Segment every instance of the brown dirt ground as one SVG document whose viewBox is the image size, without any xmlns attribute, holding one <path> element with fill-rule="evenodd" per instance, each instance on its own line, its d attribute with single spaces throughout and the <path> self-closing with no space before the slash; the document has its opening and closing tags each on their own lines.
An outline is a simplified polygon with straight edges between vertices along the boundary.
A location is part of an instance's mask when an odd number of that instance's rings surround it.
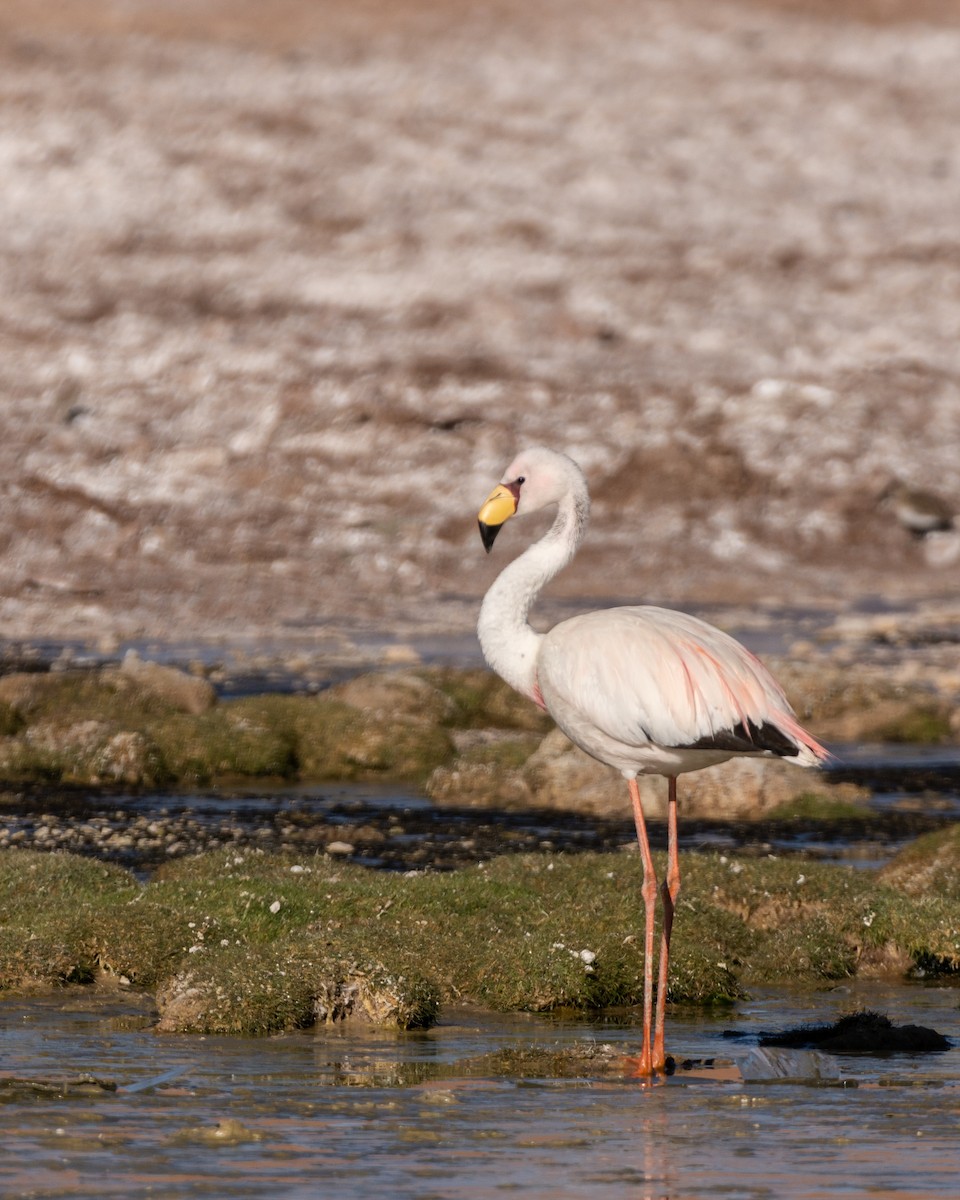
<svg viewBox="0 0 960 1200">
<path fill-rule="evenodd" d="M 948 0 L 755 0 L 745 3 L 602 0 L 510 3 L 202 0 L 6 2 L 0 11 L 0 289 L 0 631 L 6 638 L 157 639 L 312 636 L 340 630 L 467 634 L 482 590 L 524 534 L 513 528 L 487 562 L 476 539 L 475 510 L 519 445 L 546 441 L 580 458 L 597 497 L 590 541 L 553 596 L 843 607 L 873 593 L 898 603 L 958 593 L 958 534 L 915 543 L 875 501 L 894 474 L 960 505 L 960 19 Z"/>
</svg>

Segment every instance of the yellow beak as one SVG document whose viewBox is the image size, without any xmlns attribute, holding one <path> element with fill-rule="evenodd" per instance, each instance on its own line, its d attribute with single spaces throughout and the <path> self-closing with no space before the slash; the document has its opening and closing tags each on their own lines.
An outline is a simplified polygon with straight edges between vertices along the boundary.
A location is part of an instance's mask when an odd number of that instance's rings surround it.
<svg viewBox="0 0 960 1200">
<path fill-rule="evenodd" d="M 500 528 L 507 519 L 517 512 L 517 496 L 506 485 L 500 484 L 491 493 L 479 511 L 478 520 L 481 536 L 485 549 L 489 552 Z"/>
</svg>

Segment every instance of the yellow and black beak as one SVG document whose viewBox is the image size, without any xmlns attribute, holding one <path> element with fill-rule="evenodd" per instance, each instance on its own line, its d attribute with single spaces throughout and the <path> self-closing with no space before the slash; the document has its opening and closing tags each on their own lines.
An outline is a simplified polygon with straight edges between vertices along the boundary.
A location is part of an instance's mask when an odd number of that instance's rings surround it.
<svg viewBox="0 0 960 1200">
<path fill-rule="evenodd" d="M 499 484 L 491 493 L 479 511 L 478 522 L 481 537 L 485 550 L 489 553 L 500 529 L 505 521 L 516 513 L 519 500 L 519 486 L 515 484 Z"/>
</svg>

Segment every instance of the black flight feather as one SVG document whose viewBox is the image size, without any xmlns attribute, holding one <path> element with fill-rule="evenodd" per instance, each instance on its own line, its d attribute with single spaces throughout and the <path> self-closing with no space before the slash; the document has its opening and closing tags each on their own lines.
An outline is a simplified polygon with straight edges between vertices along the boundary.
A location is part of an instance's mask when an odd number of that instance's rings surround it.
<svg viewBox="0 0 960 1200">
<path fill-rule="evenodd" d="M 736 753 L 757 753 L 765 751 L 786 757 L 796 757 L 799 753 L 799 746 L 774 724 L 768 722 L 758 725 L 751 720 L 746 723 L 740 722 L 732 728 L 704 736 L 693 742 L 676 748 L 685 750 L 692 749 L 729 751 Z"/>
</svg>

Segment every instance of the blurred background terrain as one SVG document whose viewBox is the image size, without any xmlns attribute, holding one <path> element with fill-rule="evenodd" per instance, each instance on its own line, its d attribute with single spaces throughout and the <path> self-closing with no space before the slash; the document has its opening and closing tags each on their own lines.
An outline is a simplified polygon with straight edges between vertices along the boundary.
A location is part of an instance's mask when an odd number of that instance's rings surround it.
<svg viewBox="0 0 960 1200">
<path fill-rule="evenodd" d="M 59 0 L 5 0 L 0 18 L 0 637 L 74 639 L 108 647 L 132 640 L 470 637 L 481 592 L 535 530 L 513 525 L 487 561 L 477 538 L 475 511 L 518 448 L 543 441 L 580 460 L 596 497 L 590 538 L 576 563 L 550 588 L 554 603 L 649 600 L 684 606 L 807 607 L 828 612 L 936 602 L 956 615 L 960 546 L 956 529 L 914 537 L 880 498 L 895 480 L 937 493 L 949 513 L 960 508 L 960 22 L 948 0 L 755 0 L 534 0 L 523 5 L 442 0 Z"/>
</svg>

